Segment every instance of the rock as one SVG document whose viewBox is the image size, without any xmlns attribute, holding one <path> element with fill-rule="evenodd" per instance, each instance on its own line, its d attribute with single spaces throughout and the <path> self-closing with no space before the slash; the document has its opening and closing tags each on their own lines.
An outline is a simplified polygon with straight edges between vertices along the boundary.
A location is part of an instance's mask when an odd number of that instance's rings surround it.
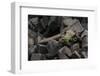
<svg viewBox="0 0 100 76">
<path fill-rule="evenodd" d="M 38 17 L 34 17 L 34 18 L 29 19 L 28 24 L 28 28 L 32 30 L 33 31 L 37 32 L 38 28 L 37 30 L 38 26 Z"/>
<path fill-rule="evenodd" d="M 43 29 L 47 29 L 45 28 L 48 26 L 49 18 L 47 17 L 43 17 L 40 21 L 42 25 Z"/>
<path fill-rule="evenodd" d="M 48 27 L 47 27 L 45 32 L 43 34 L 44 37 L 50 37 L 55 35 L 59 33 L 60 33 L 60 28 L 57 21 L 56 22 L 56 17 L 50 17 L 50 19 L 48 23 Z"/>
<path fill-rule="evenodd" d="M 62 53 L 60 53 L 58 54 L 59 58 L 60 59 L 69 59 L 69 57 Z"/>
<path fill-rule="evenodd" d="M 88 30 L 88 19 L 89 18 L 85 17 L 80 19 L 82 20 L 80 21 L 83 27 L 87 30 Z"/>
<path fill-rule="evenodd" d="M 48 27 L 54 20 L 55 22 L 56 17 L 55 16 L 51 16 L 50 19 L 49 23 L 48 21 Z"/>
<path fill-rule="evenodd" d="M 39 24 L 38 23 L 38 17 L 34 17 L 36 18 L 32 18 L 30 21 L 35 25 Z"/>
<path fill-rule="evenodd" d="M 66 46 L 62 47 L 59 51 L 59 56 L 61 57 L 65 57 L 66 55 L 70 57 L 72 54 L 71 50 Z"/>
<path fill-rule="evenodd" d="M 72 54 L 72 56 L 70 57 L 71 59 L 79 59 L 80 58 L 80 55 L 79 54 L 78 55 L 75 53 Z M 79 55 L 79 56 L 78 56 Z"/>
<path fill-rule="evenodd" d="M 74 54 L 79 58 L 81 58 L 81 55 L 76 51 L 74 51 L 73 54 Z"/>
<path fill-rule="evenodd" d="M 81 38 L 85 37 L 83 36 L 88 36 L 88 31 L 87 30 L 83 30 L 85 31 L 81 34 Z"/>
<path fill-rule="evenodd" d="M 30 54 L 35 53 L 37 47 L 38 46 L 34 45 L 29 48 L 28 49 L 28 53 Z"/>
<path fill-rule="evenodd" d="M 28 44 L 31 45 L 38 43 L 37 42 L 37 35 L 34 31 L 30 30 L 28 30 Z"/>
<path fill-rule="evenodd" d="M 38 53 L 34 53 L 33 55 L 32 53 L 31 60 L 41 60 L 42 54 Z"/>
<path fill-rule="evenodd" d="M 33 38 L 29 37 L 28 40 L 28 45 L 31 46 L 35 43 L 34 42 Z"/>
<path fill-rule="evenodd" d="M 77 51 L 79 52 L 80 47 L 79 49 L 79 43 L 74 43 L 76 44 L 73 44 L 71 48 L 72 50 L 72 52 Z"/>
<path fill-rule="evenodd" d="M 88 52 L 88 45 L 87 47 L 84 47 L 80 50 L 83 51 Z"/>
<path fill-rule="evenodd" d="M 39 43 L 42 39 L 41 36 L 38 36 L 37 38 Z"/>
<path fill-rule="evenodd" d="M 39 51 L 38 52 L 42 54 L 47 54 L 48 53 L 47 46 L 42 44 L 38 44 Z"/>
<path fill-rule="evenodd" d="M 28 31 L 28 35 L 31 37 L 36 37 L 37 36 L 36 32 L 32 31 L 34 30 L 29 29 Z"/>
<path fill-rule="evenodd" d="M 69 26 L 73 25 L 76 21 L 76 19 L 73 19 L 69 17 L 64 17 L 63 20 L 63 22 L 65 26 Z"/>
<path fill-rule="evenodd" d="M 88 57 L 87 52 L 83 51 L 81 53 L 85 59 L 86 58 Z"/>
<path fill-rule="evenodd" d="M 47 59 L 45 54 L 42 54 L 41 59 L 42 60 L 46 60 Z"/>
<path fill-rule="evenodd" d="M 59 46 L 57 41 L 55 40 L 50 40 L 47 45 L 47 47 L 49 55 L 54 56 L 56 54 L 57 54 L 59 47 L 57 46 Z"/>
<path fill-rule="evenodd" d="M 86 36 L 85 35 L 82 39 L 82 48 L 87 47 L 88 47 L 88 37 Z"/>
<path fill-rule="evenodd" d="M 80 53 L 81 53 L 83 58 L 87 58 L 88 56 L 88 46 L 86 46 L 82 48 Z"/>
<path fill-rule="evenodd" d="M 77 22 L 73 24 L 70 29 L 71 30 L 77 33 L 81 32 L 82 30 L 83 32 L 83 27 L 82 26 L 78 20 L 75 21 Z"/>
<path fill-rule="evenodd" d="M 37 39 L 39 43 L 43 38 L 42 34 L 38 33 Z"/>
</svg>

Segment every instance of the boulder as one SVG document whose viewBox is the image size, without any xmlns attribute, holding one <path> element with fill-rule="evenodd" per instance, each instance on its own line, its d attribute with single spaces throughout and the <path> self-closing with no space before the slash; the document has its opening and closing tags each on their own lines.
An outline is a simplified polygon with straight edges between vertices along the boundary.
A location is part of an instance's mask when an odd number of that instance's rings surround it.
<svg viewBox="0 0 100 76">
<path fill-rule="evenodd" d="M 66 46 L 62 47 L 59 51 L 59 57 L 65 57 L 66 55 L 70 57 L 72 54 L 71 50 Z"/>
<path fill-rule="evenodd" d="M 82 26 L 78 20 L 76 20 L 76 24 L 75 22 L 72 26 L 71 24 L 70 30 L 72 30 L 77 33 L 81 32 L 81 30 L 82 32 L 84 28 Z"/>
<path fill-rule="evenodd" d="M 76 21 L 76 19 L 73 19 L 69 17 L 64 17 L 63 20 L 64 25 L 69 27 L 69 26 L 73 25 Z"/>
</svg>

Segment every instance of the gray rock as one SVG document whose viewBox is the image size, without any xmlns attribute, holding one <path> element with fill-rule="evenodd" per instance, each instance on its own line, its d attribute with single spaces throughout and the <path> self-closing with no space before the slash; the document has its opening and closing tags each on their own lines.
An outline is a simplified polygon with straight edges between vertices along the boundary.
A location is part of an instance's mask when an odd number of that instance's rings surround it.
<svg viewBox="0 0 100 76">
<path fill-rule="evenodd" d="M 85 31 L 81 34 L 81 38 L 85 37 L 83 36 L 88 36 L 88 31 L 87 30 L 83 30 Z"/>
<path fill-rule="evenodd" d="M 84 28 L 82 26 L 78 20 L 76 20 L 76 24 L 75 22 L 71 27 L 70 30 L 72 30 L 77 33 L 81 32 L 81 30 L 82 32 Z"/>
<path fill-rule="evenodd" d="M 37 36 L 36 32 L 32 31 L 33 30 L 28 29 L 28 35 L 32 37 L 36 37 Z"/>
<path fill-rule="evenodd" d="M 87 47 L 88 47 L 88 37 L 86 36 L 82 38 L 82 48 Z"/>
<path fill-rule="evenodd" d="M 58 55 L 60 59 L 69 59 L 68 56 L 64 55 L 66 54 L 60 53 Z"/>
<path fill-rule="evenodd" d="M 28 30 L 28 43 L 29 45 L 33 45 L 33 44 L 37 43 L 37 35 L 34 31 L 30 30 Z"/>
<path fill-rule="evenodd" d="M 71 48 L 72 50 L 72 52 L 77 51 L 79 51 L 79 43 L 74 43 L 76 44 L 73 44 Z"/>
<path fill-rule="evenodd" d="M 59 48 L 58 47 L 58 42 L 55 40 L 52 40 L 48 41 L 47 47 L 49 55 L 53 56 L 57 53 Z"/>
<path fill-rule="evenodd" d="M 38 44 L 38 48 L 39 48 L 38 52 L 42 54 L 44 54 L 48 53 L 47 46 L 42 44 Z"/>
<path fill-rule="evenodd" d="M 81 56 L 78 51 L 74 51 L 73 54 L 74 54 L 79 58 L 81 58 Z"/>
<path fill-rule="evenodd" d="M 28 46 L 31 47 L 34 43 L 34 42 L 33 38 L 29 37 L 28 40 Z"/>
<path fill-rule="evenodd" d="M 55 21 L 56 17 L 55 16 L 51 16 L 50 19 L 49 23 L 48 21 L 48 27 L 51 23 L 51 22 Z"/>
<path fill-rule="evenodd" d="M 81 23 L 84 28 L 88 30 L 88 18 L 86 16 L 85 18 L 81 18 Z"/>
<path fill-rule="evenodd" d="M 63 20 L 64 25 L 69 26 L 73 25 L 76 21 L 76 19 L 73 19 L 69 17 L 64 17 Z"/>
<path fill-rule="evenodd" d="M 28 24 L 28 28 L 29 28 L 34 31 L 35 31 L 39 30 L 37 29 L 38 25 L 38 17 L 34 17 L 34 18 L 29 19 Z"/>
<path fill-rule="evenodd" d="M 37 39 L 39 43 L 43 38 L 42 34 L 38 33 Z"/>
<path fill-rule="evenodd" d="M 49 20 L 49 18 L 45 16 L 40 20 L 40 21 L 42 25 L 43 29 L 45 29 L 48 24 Z"/>
<path fill-rule="evenodd" d="M 36 53 L 32 54 L 31 59 L 32 60 L 40 60 L 42 56 L 42 54 L 38 53 L 39 54 Z"/>
<path fill-rule="evenodd" d="M 28 49 L 28 53 L 31 54 L 35 52 L 37 47 L 38 46 L 34 45 L 29 48 Z"/>
<path fill-rule="evenodd" d="M 38 23 L 38 17 L 36 17 L 29 20 L 35 25 L 39 24 Z"/>
<path fill-rule="evenodd" d="M 87 52 L 83 51 L 81 52 L 84 58 L 87 58 L 88 57 Z"/>
<path fill-rule="evenodd" d="M 67 55 L 70 57 L 72 54 L 71 50 L 66 46 L 62 47 L 59 51 L 59 56 L 61 57 L 65 57 Z"/>
</svg>

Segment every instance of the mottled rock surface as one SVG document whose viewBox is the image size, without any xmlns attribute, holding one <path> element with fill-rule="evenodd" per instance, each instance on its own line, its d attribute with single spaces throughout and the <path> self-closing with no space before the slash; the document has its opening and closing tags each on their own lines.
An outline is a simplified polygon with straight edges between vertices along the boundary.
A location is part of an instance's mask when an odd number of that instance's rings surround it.
<svg viewBox="0 0 100 76">
<path fill-rule="evenodd" d="M 66 59 L 75 59 L 88 58 L 88 18 L 86 17 L 78 17 L 62 16 L 54 16 L 38 15 L 28 15 L 28 59 L 29 61 L 36 60 L 49 60 Z"/>
</svg>

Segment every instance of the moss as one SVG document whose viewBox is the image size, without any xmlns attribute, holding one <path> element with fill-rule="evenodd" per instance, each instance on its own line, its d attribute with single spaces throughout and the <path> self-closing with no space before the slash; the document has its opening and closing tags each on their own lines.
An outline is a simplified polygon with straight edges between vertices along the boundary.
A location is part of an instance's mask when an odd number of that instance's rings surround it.
<svg viewBox="0 0 100 76">
<path fill-rule="evenodd" d="M 67 31 L 65 35 L 63 37 L 63 44 L 69 44 L 69 43 L 77 41 L 77 38 L 73 36 L 75 36 L 75 33 L 73 31 L 69 30 L 70 31 Z"/>
</svg>

